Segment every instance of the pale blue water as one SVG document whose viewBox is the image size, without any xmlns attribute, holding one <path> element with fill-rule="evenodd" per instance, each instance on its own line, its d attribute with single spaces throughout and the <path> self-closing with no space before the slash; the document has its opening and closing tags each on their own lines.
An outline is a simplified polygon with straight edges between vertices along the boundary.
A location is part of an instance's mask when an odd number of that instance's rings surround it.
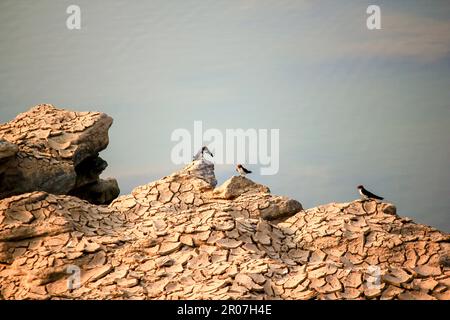
<svg viewBox="0 0 450 320">
<path fill-rule="evenodd" d="M 82 12 L 82 30 L 72 32 L 66 28 L 66 9 L 73 1 L 53 1 L 1 0 L 0 6 L 0 121 L 4 122 L 37 103 L 51 103 L 60 107 L 82 110 L 98 110 L 113 116 L 114 124 L 110 131 L 110 146 L 101 154 L 110 164 L 104 175 L 117 177 L 123 194 L 129 192 L 135 186 L 160 178 L 179 168 L 170 161 L 170 152 L 174 144 L 169 137 L 176 128 L 193 129 L 194 120 L 202 120 L 205 128 L 233 128 L 280 129 L 280 172 L 273 176 L 252 175 L 255 181 L 268 185 L 274 193 L 293 197 L 307 207 L 330 202 L 343 202 L 358 198 L 356 185 L 361 184 L 397 205 L 399 214 L 450 232 L 450 6 L 447 1 L 424 3 L 420 1 L 376 1 L 382 8 L 383 30 L 372 32 L 365 27 L 365 10 L 371 1 L 97 1 L 76 1 Z M 220 184 L 235 172 L 232 165 L 218 165 L 216 173 Z M 258 172 L 258 165 L 249 168 Z"/>
</svg>

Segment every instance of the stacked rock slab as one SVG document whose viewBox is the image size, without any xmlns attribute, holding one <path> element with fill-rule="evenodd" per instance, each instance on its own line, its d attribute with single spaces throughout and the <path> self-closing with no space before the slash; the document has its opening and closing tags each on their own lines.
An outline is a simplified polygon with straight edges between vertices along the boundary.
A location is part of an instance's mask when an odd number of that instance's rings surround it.
<svg viewBox="0 0 450 320">
<path fill-rule="evenodd" d="M 106 168 L 107 164 L 97 154 L 108 146 L 108 130 L 112 123 L 112 118 L 103 113 L 95 112 L 76 112 L 59 109 L 47 104 L 36 106 L 27 112 L 20 114 L 13 120 L 0 126 L 0 198 L 7 197 L 33 191 L 44 191 L 56 194 L 69 194 L 81 197 L 93 203 L 100 204 L 109 203 L 120 194 L 117 182 L 112 180 L 104 181 L 99 178 L 100 173 Z"/>
<path fill-rule="evenodd" d="M 291 299 L 450 299 L 449 235 L 397 216 L 393 205 L 374 201 L 356 201 L 340 204 L 334 203 L 296 212 L 290 212 L 300 204 L 289 203 L 290 199 L 270 195 L 268 188 L 238 178 L 238 183 L 246 187 L 239 190 L 231 180 L 215 190 L 210 178 L 214 170 L 213 165 L 203 161 L 196 161 L 180 171 L 149 184 L 135 188 L 131 194 L 119 197 L 107 207 L 93 205 L 74 197 L 35 192 L 0 200 L 0 291 L 2 299 Z M 266 208 L 270 208 L 272 221 L 260 218 Z M 221 196 L 232 191 L 234 196 L 230 198 Z M 203 171 L 206 177 L 198 176 Z"/>
</svg>

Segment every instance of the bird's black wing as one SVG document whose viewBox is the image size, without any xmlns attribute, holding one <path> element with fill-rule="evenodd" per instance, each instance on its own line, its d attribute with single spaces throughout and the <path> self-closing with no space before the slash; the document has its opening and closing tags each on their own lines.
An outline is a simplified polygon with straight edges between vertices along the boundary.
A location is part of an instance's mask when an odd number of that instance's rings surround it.
<svg viewBox="0 0 450 320">
<path fill-rule="evenodd" d="M 369 198 L 378 199 L 378 200 L 382 200 L 385 198 L 376 195 L 367 190 L 365 190 L 366 193 Z"/>
<path fill-rule="evenodd" d="M 249 174 L 253 172 L 243 167 L 241 168 L 243 169 L 245 173 Z"/>
</svg>

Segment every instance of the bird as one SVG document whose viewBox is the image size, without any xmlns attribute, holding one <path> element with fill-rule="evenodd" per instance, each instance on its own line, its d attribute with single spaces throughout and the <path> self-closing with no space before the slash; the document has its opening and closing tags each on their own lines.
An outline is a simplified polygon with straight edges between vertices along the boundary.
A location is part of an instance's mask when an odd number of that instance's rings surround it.
<svg viewBox="0 0 450 320">
<path fill-rule="evenodd" d="M 382 200 L 385 198 L 376 195 L 365 189 L 363 185 L 360 185 L 356 188 L 359 189 L 359 193 L 367 200 L 372 199 Z"/>
<path fill-rule="evenodd" d="M 249 170 L 244 167 L 240 164 L 237 164 L 236 169 L 236 170 L 240 175 L 241 176 L 246 176 L 244 175 L 249 174 L 253 172 Z"/>
<path fill-rule="evenodd" d="M 204 145 L 201 149 L 201 150 L 198 151 L 196 155 L 194 155 L 193 160 L 199 160 L 203 158 L 205 152 L 211 156 L 212 157 L 214 157 L 211 151 L 205 146 Z"/>
</svg>

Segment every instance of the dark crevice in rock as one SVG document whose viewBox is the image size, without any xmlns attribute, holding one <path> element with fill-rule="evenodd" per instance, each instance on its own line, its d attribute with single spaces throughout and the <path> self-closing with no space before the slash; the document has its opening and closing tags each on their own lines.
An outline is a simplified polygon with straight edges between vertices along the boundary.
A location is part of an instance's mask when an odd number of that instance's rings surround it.
<svg viewBox="0 0 450 320">
<path fill-rule="evenodd" d="M 101 179 L 92 183 L 87 184 L 73 190 L 69 194 L 88 201 L 88 202 L 99 205 L 106 204 L 110 204 L 120 194 L 120 190 L 116 180 L 111 178 L 105 180 Z"/>
<path fill-rule="evenodd" d="M 95 155 L 85 158 L 82 162 L 75 166 L 75 171 L 77 176 L 75 185 L 74 189 L 75 189 L 97 182 L 99 179 L 99 175 L 107 168 L 108 163 L 97 155 L 99 154 L 95 154 Z"/>
<path fill-rule="evenodd" d="M 76 196 L 89 202 L 95 204 L 109 204 L 119 195 L 120 191 L 116 180 L 111 178 L 104 180 L 99 178 L 100 174 L 105 170 L 108 165 L 106 161 L 99 157 L 98 153 L 94 155 L 86 158 L 75 167 L 75 171 L 77 176 L 75 186 L 68 194 L 71 195 Z"/>
</svg>

